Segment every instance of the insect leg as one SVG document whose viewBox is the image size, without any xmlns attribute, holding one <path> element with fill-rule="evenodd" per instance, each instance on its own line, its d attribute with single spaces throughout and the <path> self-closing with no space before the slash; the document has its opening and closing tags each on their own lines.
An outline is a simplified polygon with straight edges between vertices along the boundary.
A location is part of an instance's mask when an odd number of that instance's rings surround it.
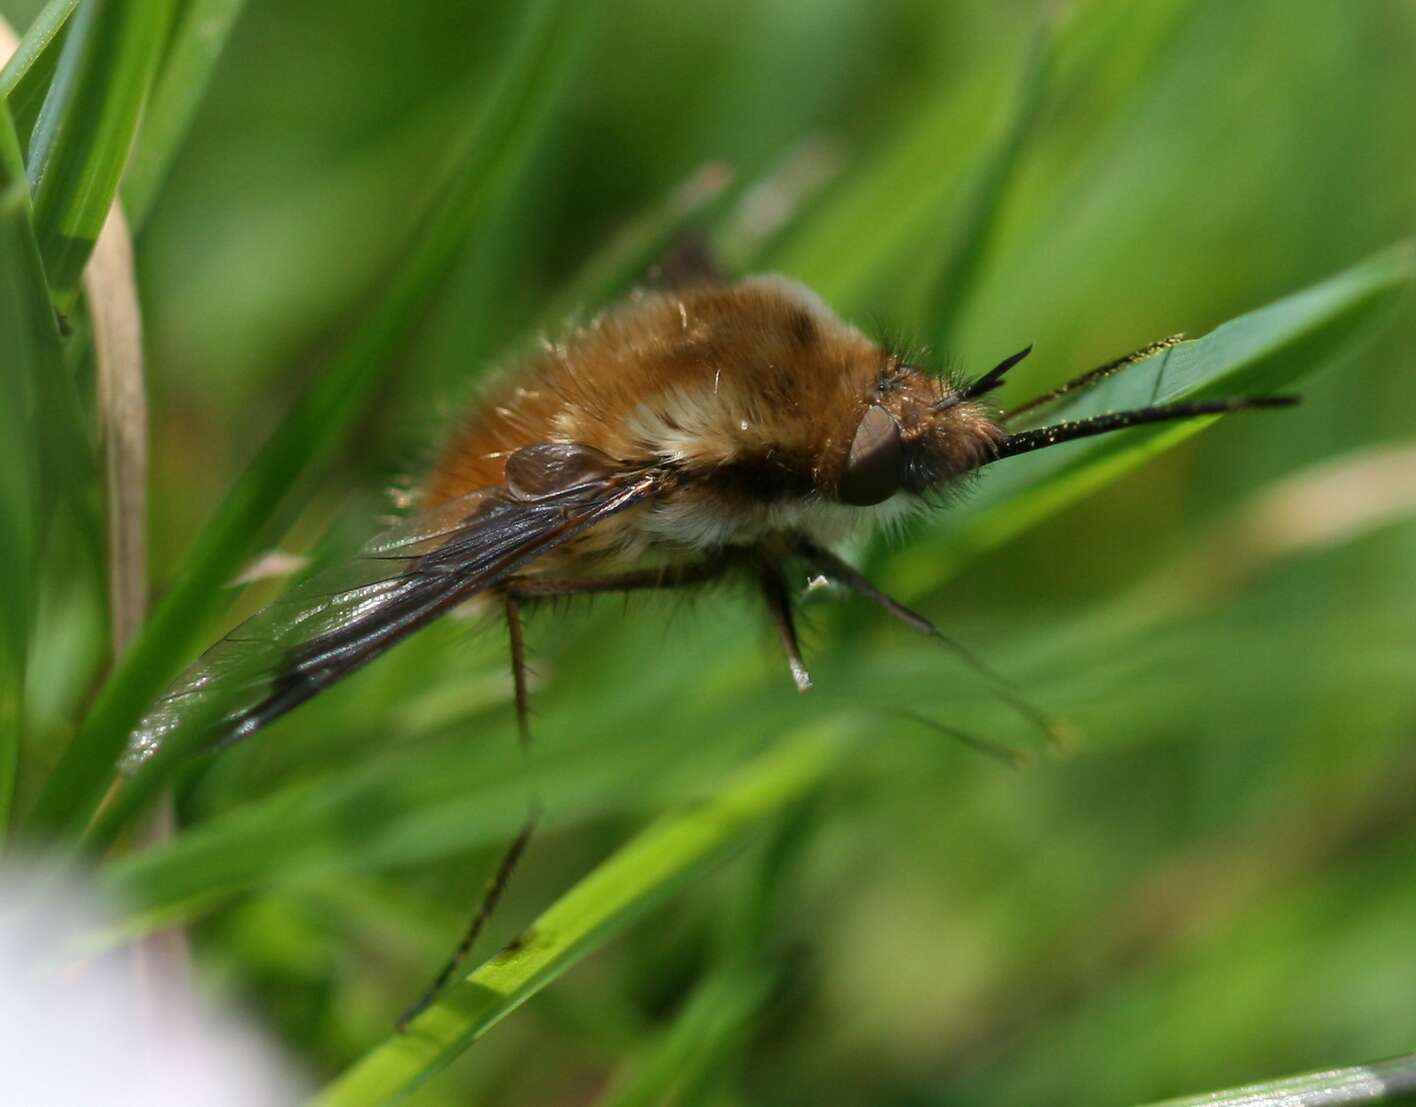
<svg viewBox="0 0 1416 1107">
<path fill-rule="evenodd" d="M 524 750 L 530 744 L 529 697 L 521 609 L 525 602 L 542 598 L 682 587 L 703 583 L 720 576 L 729 565 L 725 558 L 674 571 L 649 570 L 599 577 L 551 580 L 531 578 L 512 579 L 502 591 L 511 655 L 514 695 L 520 741 Z M 501 898 L 531 838 L 540 814 L 540 805 L 534 799 L 521 830 L 504 853 L 488 883 L 477 908 L 456 949 L 422 997 L 402 1015 L 397 1025 L 400 1032 L 442 992 L 470 953 Z"/>
<path fill-rule="evenodd" d="M 482 930 L 494 911 L 517 865 L 529 842 L 539 815 L 539 805 L 534 801 L 521 830 L 503 855 L 485 890 L 475 913 L 456 949 L 420 999 L 404 1012 L 398 1021 L 397 1028 L 400 1033 L 406 1030 L 409 1023 L 429 1006 L 447 985 L 471 951 Z"/>
<path fill-rule="evenodd" d="M 828 550 L 805 539 L 798 539 L 797 550 L 808 563 L 829 580 L 845 587 L 874 603 L 894 618 L 919 632 L 948 642 L 955 650 L 964 654 L 963 648 L 945 637 L 930 620 L 895 600 L 880 589 L 855 567 Z"/>
<path fill-rule="evenodd" d="M 760 589 L 779 636 L 797 689 L 803 693 L 812 688 L 812 679 L 802 658 L 787 586 L 781 572 L 775 565 L 764 564 L 759 575 Z"/>
<path fill-rule="evenodd" d="M 804 538 L 797 538 L 796 547 L 798 554 L 826 578 L 847 588 L 875 604 L 894 618 L 946 646 L 967 665 L 993 685 L 995 696 L 1025 718 L 1057 745 L 1065 745 L 1067 728 L 1019 695 L 1007 679 L 960 643 L 943 634 L 933 622 L 886 594 L 856 568 L 833 553 Z"/>
<path fill-rule="evenodd" d="M 520 612 L 520 597 L 508 591 L 503 595 L 504 609 L 509 638 L 515 707 L 517 719 L 519 740 L 523 748 L 528 747 L 531 739 L 529 720 L 529 697 L 522 622 Z"/>
<path fill-rule="evenodd" d="M 419 1000 L 404 1012 L 396 1025 L 401 1033 L 410 1021 L 429 1006 L 446 986 L 471 951 L 502 896 L 517 865 L 529 842 L 539 816 L 539 802 L 533 798 L 525 820 L 519 832 L 502 856 L 456 949 Z M 524 752 L 530 745 L 529 698 L 520 598 L 508 591 L 503 596 L 510 648 L 514 695 L 520 745 Z"/>
</svg>

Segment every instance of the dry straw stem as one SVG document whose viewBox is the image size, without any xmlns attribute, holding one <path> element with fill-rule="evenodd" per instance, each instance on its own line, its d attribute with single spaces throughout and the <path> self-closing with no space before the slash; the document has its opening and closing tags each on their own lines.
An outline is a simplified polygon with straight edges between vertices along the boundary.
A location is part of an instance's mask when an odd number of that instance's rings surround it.
<svg viewBox="0 0 1416 1107">
<path fill-rule="evenodd" d="M 146 617 L 148 599 L 147 538 L 148 418 L 146 399 L 141 314 L 134 271 L 132 237 L 122 209 L 116 202 L 109 212 L 88 263 L 83 280 L 95 351 L 99 433 L 104 449 L 108 550 L 110 635 L 114 660 L 120 657 Z M 143 981 L 190 982 L 190 957 L 184 930 L 174 928 L 142 938 L 133 948 L 134 970 Z M 141 849 L 169 841 L 177 832 L 170 794 L 163 799 L 142 834 Z"/>
<path fill-rule="evenodd" d="M 147 605 L 147 411 L 145 394 L 141 316 L 134 274 L 132 239 L 122 210 L 116 203 L 109 213 L 85 271 L 84 285 L 93 332 L 96 366 L 99 431 L 104 446 L 110 595 L 111 639 L 115 658 L 121 654 L 145 617 Z"/>
</svg>

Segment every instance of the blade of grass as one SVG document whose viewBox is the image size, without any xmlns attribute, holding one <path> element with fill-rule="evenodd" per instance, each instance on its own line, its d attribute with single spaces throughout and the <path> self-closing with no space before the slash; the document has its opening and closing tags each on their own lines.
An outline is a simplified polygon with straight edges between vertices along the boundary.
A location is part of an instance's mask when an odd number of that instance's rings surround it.
<svg viewBox="0 0 1416 1107">
<path fill-rule="evenodd" d="M 188 131 L 234 25 L 244 9 L 245 0 L 193 0 L 187 7 L 167 53 L 144 118 L 138 146 L 121 186 L 124 203 L 131 225 L 140 230 L 151 210 L 151 206 Z"/>
<path fill-rule="evenodd" d="M 530 760 L 507 756 L 488 742 L 460 742 L 438 750 L 421 749 L 353 765 L 349 770 L 321 778 L 318 788 L 297 784 L 183 831 L 172 843 L 143 854 L 109 862 L 103 875 L 116 898 L 138 912 L 167 917 L 195 902 L 202 903 L 277 879 L 288 885 L 357 857 L 361 867 L 375 868 L 418 863 L 454 850 L 488 845 L 515 831 L 524 815 L 523 796 L 531 789 L 544 800 L 553 820 L 570 817 L 588 805 L 602 810 L 625 779 L 659 779 L 671 766 L 672 750 L 649 748 L 631 734 L 606 740 L 592 739 Z M 107 810 L 95 826 L 95 844 L 104 844 L 111 835 Z M 655 797 L 642 792 L 631 798 L 630 809 L 640 810 Z M 168 756 L 166 745 L 156 756 Z"/>
<path fill-rule="evenodd" d="M 88 0 L 77 9 L 65 39 L 58 65 L 30 141 L 27 165 L 34 196 L 34 224 L 56 302 L 63 308 L 72 302 L 84 267 L 114 199 L 175 9 L 173 0 L 149 0 L 138 4 L 117 0 Z"/>
<path fill-rule="evenodd" d="M 91 506 L 86 494 L 97 469 L 96 448 L 64 360 L 57 318 L 50 306 L 51 294 L 33 229 L 33 209 L 20 142 L 8 111 L 0 111 L 0 188 L 16 188 L 16 243 L 27 259 L 14 271 L 14 279 L 22 284 L 14 290 L 15 305 L 24 305 L 34 334 L 48 333 L 36 348 L 42 359 L 43 369 L 33 381 L 41 396 L 35 418 L 40 437 L 41 487 L 48 489 L 55 505 L 65 501 L 74 508 L 84 535 L 97 534 Z M 7 41 L 0 45 L 0 55 L 11 43 L 9 27 L 0 20 L 0 30 Z M 54 514 L 50 511 L 41 525 L 41 534 Z"/>
<path fill-rule="evenodd" d="M 23 146 L 27 146 L 57 66 L 69 20 L 79 0 L 49 0 L 26 31 L 17 49 L 0 71 L 0 94 L 7 102 Z"/>
<path fill-rule="evenodd" d="M 517 45 L 506 54 L 497 86 L 465 144 L 450 181 L 420 230 L 408 256 L 351 341 L 276 430 L 205 528 L 183 571 L 104 690 L 47 782 L 26 823 L 31 833 L 43 836 L 76 829 L 89 818 L 139 717 L 190 650 L 209 619 L 230 600 L 224 585 L 256 550 L 269 543 L 281 509 L 300 476 L 332 454 L 346 438 L 403 343 L 422 318 L 439 285 L 480 220 L 514 184 L 555 105 L 585 26 L 585 7 L 556 0 L 543 0 L 526 8 Z"/>
<path fill-rule="evenodd" d="M 1319 1071 L 1239 1088 L 1168 1100 L 1148 1107 L 1339 1107 L 1346 1104 L 1407 1104 L 1416 1102 L 1416 1054 L 1365 1065 Z"/>
<path fill-rule="evenodd" d="M 967 309 L 986 255 L 987 247 L 1047 93 L 1055 62 L 1059 30 L 1063 17 L 1056 5 L 1043 13 L 1021 68 L 1014 103 L 1002 131 L 975 180 L 947 250 L 943 252 L 927 308 L 932 321 L 928 332 L 929 348 L 934 351 L 949 350 L 957 324 Z"/>
<path fill-rule="evenodd" d="M 1369 258 L 1323 282 L 1221 325 L 1203 338 L 1181 344 L 1108 379 L 1050 416 L 1053 420 L 1070 419 L 1159 402 L 1269 391 L 1287 387 L 1318 368 L 1416 280 L 1416 243 L 1404 242 Z M 1201 430 L 1214 420 L 1196 420 L 1157 429 L 1100 437 L 1012 459 L 987 472 L 975 497 L 940 519 L 945 543 L 917 543 L 891 559 L 887 568 L 888 587 L 913 596 L 938 586 L 976 557 Z"/>
<path fill-rule="evenodd" d="M 79 420 L 77 404 L 63 360 L 60 338 L 31 222 L 32 207 L 19 144 L 7 107 L 0 100 L 0 334 L 5 335 L 5 356 L 0 359 L 0 564 L 5 564 L 7 581 L 0 600 L 0 843 L 8 836 L 25 721 L 25 685 L 34 600 L 39 578 L 38 556 L 46 526 L 59 502 L 78 503 L 91 470 L 91 447 Z M 41 512 L 45 489 L 50 490 L 47 510 Z"/>
<path fill-rule="evenodd" d="M 0 847 L 7 838 L 25 725 L 25 690 L 39 534 L 39 505 L 38 442 L 34 432 L 35 382 L 46 369 L 44 326 L 36 326 L 34 304 L 26 304 L 25 289 L 33 289 L 29 259 L 28 195 L 22 179 L 9 175 L 15 165 L 7 155 L 5 168 L 0 170 L 0 305 L 0 333 L 5 334 L 6 355 L 0 359 L 0 563 L 5 564 L 6 585 L 0 592 Z M 0 144 L 5 144 L 6 132 L 13 138 L 7 113 L 0 104 Z M 47 316 L 47 297 L 42 307 Z"/>
<path fill-rule="evenodd" d="M 747 766 L 717 796 L 655 822 L 611 856 L 544 912 L 516 943 L 476 969 L 411 1024 L 407 1032 L 390 1037 L 319 1094 L 313 1102 L 326 1107 L 360 1107 L 397 1102 L 446 1065 L 486 1031 L 552 981 L 759 829 L 766 821 L 818 786 L 844 754 L 847 745 L 835 730 L 821 730 L 785 740 Z"/>
</svg>

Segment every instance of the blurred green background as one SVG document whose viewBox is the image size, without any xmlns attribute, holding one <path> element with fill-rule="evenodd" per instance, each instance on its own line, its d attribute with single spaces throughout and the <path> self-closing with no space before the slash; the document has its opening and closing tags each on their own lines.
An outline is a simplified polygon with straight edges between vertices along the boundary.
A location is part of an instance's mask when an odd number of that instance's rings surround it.
<svg viewBox="0 0 1416 1107">
<path fill-rule="evenodd" d="M 1416 329 L 1408 300 L 1304 387 L 1299 410 L 1224 422 L 954 573 L 943 527 L 856 551 L 877 574 L 1081 732 L 1068 756 L 1051 754 L 950 657 L 847 602 L 811 596 L 808 641 L 821 695 L 797 698 L 748 597 L 571 607 L 533 621 L 539 778 L 550 813 L 493 926 L 492 950 L 669 801 L 696 794 L 783 733 L 865 704 L 869 740 L 788 824 L 680 894 L 519 1011 L 411 1097 L 416 1104 L 626 1102 L 676 1032 L 685 1039 L 673 1103 L 1124 1104 L 1416 1049 L 1416 523 L 1411 518 L 1416 419 Z M 965 292 L 941 309 L 933 283 L 1017 100 L 1044 7 L 1024 2 L 721 0 L 679 5 L 623 0 L 593 7 L 545 139 L 391 368 L 349 447 L 321 470 L 284 549 L 305 550 L 330 528 L 355 536 L 389 508 L 385 489 L 415 476 L 478 378 L 532 329 L 590 256 L 707 163 L 730 166 L 736 183 L 706 232 L 732 263 L 800 276 L 857 322 L 930 340 L 947 317 L 944 357 L 977 371 L 1030 341 L 1037 347 L 1007 394 L 1016 400 L 1156 337 L 1209 328 L 1350 265 L 1416 227 L 1416 7 L 1406 0 L 1095 0 L 1058 9 L 1051 69 Z M 209 513 L 280 418 L 367 313 L 511 34 L 515 4 L 248 1 L 137 247 L 152 402 L 154 586 L 172 581 Z M 251 1009 L 314 1081 L 333 1076 L 380 1038 L 450 949 L 520 806 L 501 634 L 448 620 L 260 738 L 191 771 L 178 790 L 183 827 L 254 827 L 227 883 L 185 901 L 203 984 Z M 45 597 L 32 700 L 41 734 L 63 735 L 105 658 L 101 597 L 82 574 Z M 1033 750 L 1031 766 L 1014 772 L 897 715 L 901 707 Z M 1359 456 L 1370 466 L 1337 487 L 1315 474 Z M 39 6 L 6 0 L 4 14 L 22 29 Z M 1343 508 L 1378 522 L 1324 527 Z M 762 909 L 746 955 L 742 916 Z"/>
</svg>

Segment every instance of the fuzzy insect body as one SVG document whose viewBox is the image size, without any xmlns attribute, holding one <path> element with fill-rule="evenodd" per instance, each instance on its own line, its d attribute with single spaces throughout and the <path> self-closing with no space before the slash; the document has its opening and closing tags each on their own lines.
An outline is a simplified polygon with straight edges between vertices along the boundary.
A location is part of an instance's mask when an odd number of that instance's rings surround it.
<svg viewBox="0 0 1416 1107">
<path fill-rule="evenodd" d="M 856 529 L 896 517 L 920 503 L 910 497 L 981 464 L 1004 434 L 979 403 L 934 410 L 949 390 L 943 380 L 911 368 L 839 318 L 809 289 L 780 277 L 758 277 L 730 285 L 641 295 L 542 352 L 494 391 L 455 437 L 428 481 L 428 500 L 435 505 L 507 481 L 507 461 L 528 444 L 579 444 L 588 468 L 636 467 L 662 474 L 658 493 L 527 571 L 622 570 L 646 563 L 670 564 L 729 546 L 750 546 L 796 532 L 826 546 Z M 851 448 L 863 419 L 874 406 L 898 429 L 904 464 L 894 495 L 877 504 L 850 503 Z"/>
<path fill-rule="evenodd" d="M 765 276 L 674 291 L 640 293 L 538 353 L 495 385 L 456 432 L 426 482 L 417 514 L 369 543 L 355 563 L 298 586 L 207 652 L 145 718 L 133 738 L 136 757 L 149 753 L 202 701 L 227 698 L 216 737 L 220 743 L 247 737 L 474 595 L 502 597 L 512 638 L 519 724 L 525 737 L 527 710 L 520 628 L 520 605 L 545 597 L 694 586 L 730 573 L 753 578 L 775 623 L 797 687 L 811 685 L 796 642 L 785 566 L 799 560 L 921 630 L 937 633 L 927 620 L 891 601 L 829 550 L 854 530 L 888 523 L 927 505 L 930 497 L 1000 458 L 1134 425 L 1290 402 L 1275 396 L 1156 406 L 1013 432 L 983 401 L 1027 349 L 970 382 L 921 370 L 838 318 L 815 293 L 783 277 Z M 1032 411 L 1165 346 L 1164 342 L 1087 373 L 1012 414 Z"/>
</svg>

